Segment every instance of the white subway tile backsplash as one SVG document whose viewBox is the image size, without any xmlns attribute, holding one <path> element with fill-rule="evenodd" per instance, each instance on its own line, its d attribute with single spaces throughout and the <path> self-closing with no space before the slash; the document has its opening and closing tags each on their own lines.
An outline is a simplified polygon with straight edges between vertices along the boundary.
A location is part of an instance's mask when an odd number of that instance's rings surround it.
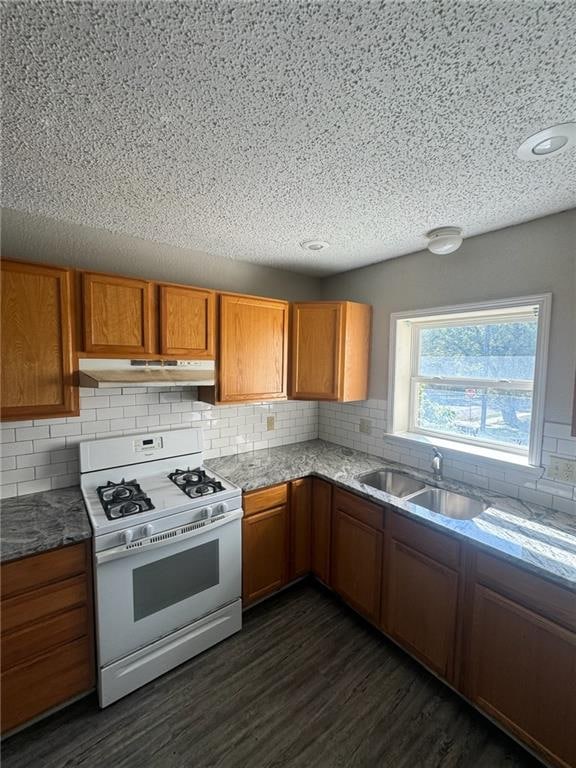
<svg viewBox="0 0 576 768">
<path fill-rule="evenodd" d="M 24 441 L 18 443 L 14 442 L 8 443 L 3 443 L 0 448 L 0 454 L 4 456 L 16 456 L 31 453 L 35 450 L 32 441 Z"/>
<path fill-rule="evenodd" d="M 18 495 L 25 495 L 31 493 L 35 493 L 52 489 L 52 485 L 50 477 L 45 479 L 41 479 L 18 483 Z"/>
<path fill-rule="evenodd" d="M 15 430 L 15 441 L 32 440 L 50 437 L 50 426 L 43 426 L 41 427 L 32 427 L 20 428 Z"/>
<path fill-rule="evenodd" d="M 21 455 L 16 457 L 17 465 L 20 468 L 41 466 L 51 463 L 53 454 L 59 452 L 41 452 L 37 453 L 32 453 Z"/>
<path fill-rule="evenodd" d="M 205 443 L 204 455 L 207 459 L 232 454 L 264 449 L 317 437 L 415 467 L 429 469 L 431 452 L 426 448 L 400 446 L 386 438 L 387 410 L 385 401 L 372 399 L 362 403 L 322 403 L 295 401 L 224 406 L 213 406 L 196 400 L 196 389 L 123 388 L 107 390 L 105 396 L 100 390 L 82 391 L 80 416 L 69 418 L 8 423 L 2 426 L 2 455 L 8 459 L 15 457 L 16 463 L 8 461 L 2 474 L 1 494 L 5 497 L 71 485 L 78 482 L 78 443 L 87 440 L 142 431 L 177 429 L 194 424 L 202 427 Z M 445 475 L 451 478 L 576 514 L 576 487 L 533 477 L 533 473 L 511 468 L 505 470 L 492 463 L 448 457 L 445 461 Z M 576 439 L 570 437 L 570 425 L 549 422 L 545 427 L 543 464 L 548 463 L 551 454 L 576 455 Z M 372 429 L 369 435 L 359 431 L 360 418 L 370 418 Z M 275 416 L 275 430 L 267 430 L 267 416 Z"/>
<path fill-rule="evenodd" d="M 546 422 L 544 428 L 544 435 L 549 437 L 562 438 L 571 438 L 571 428 L 569 424 L 558 423 L 554 422 Z"/>
<path fill-rule="evenodd" d="M 81 434 L 81 423 L 67 423 L 63 424 L 55 424 L 50 426 L 50 437 L 59 437 L 66 436 L 77 435 Z"/>
<path fill-rule="evenodd" d="M 558 439 L 557 453 L 561 455 L 572 457 L 576 457 L 576 440 Z"/>
<path fill-rule="evenodd" d="M 2 426 L 3 441 L 2 454 L 6 460 L 2 480 L 2 495 L 6 497 L 72 485 L 78 482 L 78 444 L 83 441 L 139 432 L 183 428 L 192 424 L 203 428 L 206 459 L 318 438 L 318 404 L 314 402 L 287 402 L 214 406 L 197 400 L 196 388 L 113 388 L 105 392 L 83 388 L 80 416 L 29 422 L 14 422 Z M 266 420 L 269 415 L 275 416 L 275 429 L 268 431 Z M 335 423 L 339 414 L 335 411 Z"/>
<path fill-rule="evenodd" d="M 360 404 L 321 403 L 319 407 L 319 438 L 360 450 L 417 468 L 430 470 L 430 449 L 418 446 L 402 447 L 388 438 L 385 432 L 387 421 L 387 406 L 385 401 L 370 400 Z M 560 509 L 576 515 L 576 486 L 558 483 L 534 477 L 534 470 L 499 467 L 495 462 L 484 462 L 476 458 L 454 458 L 448 455 L 445 459 L 444 472 L 446 478 L 468 483 L 530 502 Z M 544 430 L 542 466 L 548 467 L 552 453 L 570 457 L 576 455 L 576 438 L 571 437 L 571 425 L 554 422 L 547 422 Z M 359 432 L 360 418 L 366 418 L 366 408 L 372 423 L 372 431 L 369 435 Z"/>
</svg>

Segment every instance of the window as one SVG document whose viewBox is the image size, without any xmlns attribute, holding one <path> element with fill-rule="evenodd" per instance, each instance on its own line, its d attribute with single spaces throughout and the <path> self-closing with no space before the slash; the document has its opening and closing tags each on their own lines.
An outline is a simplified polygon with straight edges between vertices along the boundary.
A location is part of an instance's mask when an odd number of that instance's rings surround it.
<svg viewBox="0 0 576 768">
<path fill-rule="evenodd" d="M 392 432 L 407 437 L 431 442 L 448 441 L 454 448 L 482 453 L 494 457 L 498 454 L 515 454 L 531 464 L 539 464 L 542 438 L 544 389 L 550 307 L 550 295 L 406 313 L 396 313 L 391 316 L 390 392 Z"/>
</svg>

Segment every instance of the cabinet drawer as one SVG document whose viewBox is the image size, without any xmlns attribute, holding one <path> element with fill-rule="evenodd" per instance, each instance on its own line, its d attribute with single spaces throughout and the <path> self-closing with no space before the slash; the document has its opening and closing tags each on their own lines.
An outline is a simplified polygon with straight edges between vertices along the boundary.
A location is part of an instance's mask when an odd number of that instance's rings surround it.
<svg viewBox="0 0 576 768">
<path fill-rule="evenodd" d="M 7 731 L 74 697 L 90 690 L 94 684 L 94 677 L 89 638 L 85 637 L 56 648 L 31 662 L 13 668 L 2 674 L 2 731 Z"/>
<path fill-rule="evenodd" d="M 481 583 L 494 589 L 500 593 L 507 595 L 522 604 L 576 632 L 576 597 L 574 593 L 520 568 L 514 566 L 497 557 L 478 551 L 475 557 L 476 580 Z"/>
<path fill-rule="evenodd" d="M 89 634 L 88 612 L 87 606 L 83 605 L 73 609 L 9 633 L 2 635 L 1 645 L 2 649 L 2 668 L 6 670 L 29 659 L 36 657 L 50 650 L 56 646 L 62 645 Z"/>
<path fill-rule="evenodd" d="M 352 517 L 376 529 L 381 530 L 384 528 L 384 509 L 377 505 L 367 501 L 360 497 L 337 488 L 334 490 L 334 507 L 344 511 Z"/>
<path fill-rule="evenodd" d="M 252 492 L 245 493 L 243 501 L 244 512 L 246 516 L 262 511 L 287 504 L 288 494 L 288 484 L 282 484 L 276 486 Z"/>
<path fill-rule="evenodd" d="M 87 603 L 88 594 L 86 578 L 82 575 L 20 595 L 2 601 L 2 633 L 8 632 L 62 611 Z"/>
<path fill-rule="evenodd" d="M 85 572 L 87 566 L 86 557 L 86 545 L 83 543 L 65 547 L 4 564 L 1 569 L 2 577 L 1 596 L 4 598 Z"/>
<path fill-rule="evenodd" d="M 399 514 L 392 513 L 390 523 L 390 531 L 393 539 L 404 542 L 414 549 L 451 568 L 458 569 L 460 561 L 460 544 L 455 539 L 431 529 L 422 524 L 414 522 Z"/>
</svg>

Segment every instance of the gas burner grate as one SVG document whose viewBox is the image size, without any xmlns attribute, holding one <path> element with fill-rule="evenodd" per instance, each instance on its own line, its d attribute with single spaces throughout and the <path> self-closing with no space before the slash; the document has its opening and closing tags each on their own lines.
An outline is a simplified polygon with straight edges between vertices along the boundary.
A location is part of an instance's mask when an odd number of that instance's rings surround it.
<svg viewBox="0 0 576 768">
<path fill-rule="evenodd" d="M 123 479 L 120 483 L 115 483 L 110 481 L 105 485 L 97 488 L 97 493 L 108 520 L 114 520 L 154 509 L 155 508 L 150 499 L 142 490 L 141 486 L 135 480 L 127 481 Z"/>
<path fill-rule="evenodd" d="M 191 498 L 197 498 L 205 496 L 212 495 L 225 490 L 221 482 L 209 476 L 202 468 L 189 469 L 183 470 L 178 469 L 168 475 L 169 479 Z"/>
</svg>

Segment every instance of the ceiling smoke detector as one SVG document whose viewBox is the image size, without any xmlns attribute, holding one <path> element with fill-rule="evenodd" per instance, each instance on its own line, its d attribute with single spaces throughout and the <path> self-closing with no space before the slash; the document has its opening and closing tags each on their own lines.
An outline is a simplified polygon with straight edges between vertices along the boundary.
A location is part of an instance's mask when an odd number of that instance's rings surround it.
<svg viewBox="0 0 576 768">
<path fill-rule="evenodd" d="M 454 252 L 459 248 L 463 241 L 462 230 L 456 227 L 441 227 L 429 231 L 425 236 L 429 239 L 428 248 L 432 253 L 444 255 Z"/>
<path fill-rule="evenodd" d="M 300 242 L 300 246 L 305 250 L 314 251 L 319 251 L 327 249 L 329 247 L 329 243 L 325 241 L 319 240 L 308 240 Z"/>
<path fill-rule="evenodd" d="M 576 143 L 576 122 L 568 122 L 561 124 L 555 125 L 541 131 L 531 136 L 524 141 L 517 150 L 517 154 L 520 159 L 531 161 L 544 159 L 552 155 L 556 156 L 567 150 Z"/>
</svg>

